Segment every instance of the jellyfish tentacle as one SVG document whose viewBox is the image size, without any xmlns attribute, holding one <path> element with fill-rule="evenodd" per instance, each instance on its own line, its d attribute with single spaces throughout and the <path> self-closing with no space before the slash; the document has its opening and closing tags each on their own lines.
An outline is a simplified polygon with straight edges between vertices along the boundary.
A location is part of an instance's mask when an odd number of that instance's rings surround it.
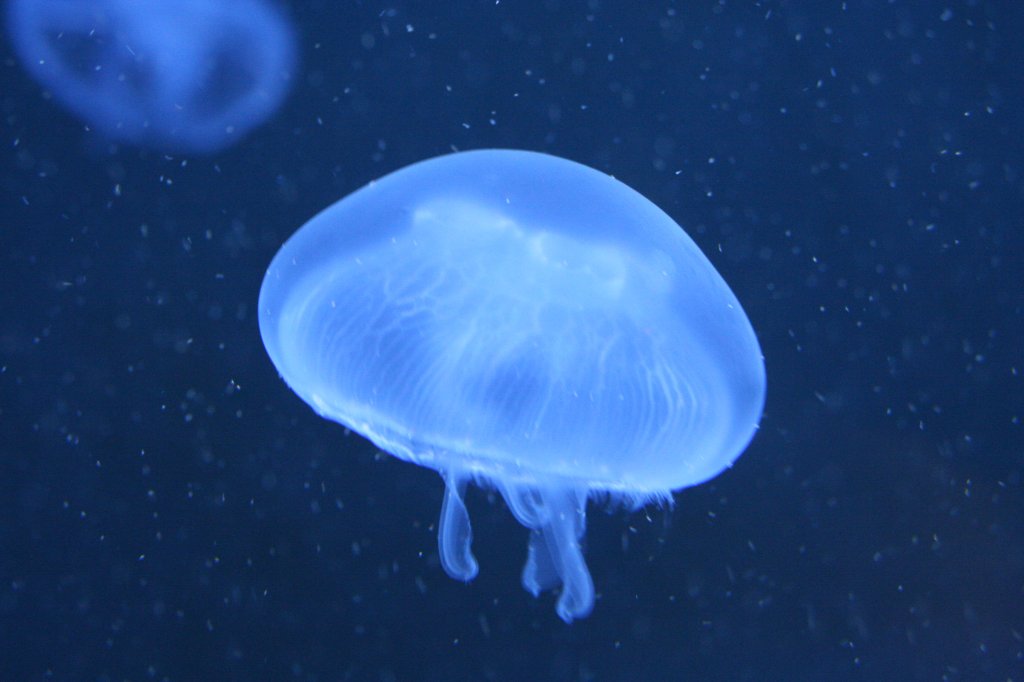
<svg viewBox="0 0 1024 682">
<path fill-rule="evenodd" d="M 546 522 L 547 508 L 535 487 L 503 481 L 497 481 L 495 484 L 500 492 L 508 507 L 519 523 L 528 528 L 534 529 L 538 528 Z"/>
<path fill-rule="evenodd" d="M 540 531 L 551 559 L 564 586 L 555 608 L 560 618 L 567 623 L 588 616 L 592 610 L 594 602 L 594 588 L 592 579 L 583 556 L 580 541 L 585 529 L 585 516 L 586 494 L 575 490 L 541 491 L 549 512 L 548 521 Z"/>
<path fill-rule="evenodd" d="M 555 588 L 560 584 L 561 579 L 557 568 L 545 541 L 543 531 L 536 529 L 532 529 L 529 537 L 527 559 L 524 564 L 521 576 L 521 581 L 524 588 L 535 597 L 538 597 L 541 591 Z"/>
<path fill-rule="evenodd" d="M 585 518 L 587 491 L 572 488 L 544 487 L 504 482 L 497 486 L 516 519 L 530 530 L 527 557 L 521 575 L 522 586 L 535 597 L 542 591 L 563 585 L 556 608 L 559 616 L 567 622 L 587 616 L 593 608 L 594 590 L 592 579 L 583 557 L 580 541 L 585 530 Z"/>
<path fill-rule="evenodd" d="M 479 568 L 471 549 L 472 539 L 472 530 L 469 515 L 463 500 L 468 480 L 466 476 L 455 472 L 442 473 L 446 486 L 441 512 L 438 533 L 438 541 L 440 560 L 445 571 L 450 577 L 467 582 L 471 580 L 477 575 Z"/>
</svg>

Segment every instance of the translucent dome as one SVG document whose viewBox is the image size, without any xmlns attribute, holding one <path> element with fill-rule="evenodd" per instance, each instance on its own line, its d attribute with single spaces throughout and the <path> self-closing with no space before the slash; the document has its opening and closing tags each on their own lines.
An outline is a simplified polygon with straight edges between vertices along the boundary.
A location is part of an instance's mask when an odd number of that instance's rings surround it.
<svg viewBox="0 0 1024 682">
<path fill-rule="evenodd" d="M 678 225 L 644 197 L 605 174 L 567 160 L 527 151 L 489 150 L 454 154 L 414 164 L 367 186 L 318 214 L 287 241 L 268 268 L 259 299 L 260 330 L 269 355 L 290 387 L 321 415 L 345 425 L 398 457 L 440 471 L 448 485 L 440 531 L 441 561 L 452 576 L 468 580 L 476 574 L 462 492 L 470 478 L 498 488 L 519 520 L 533 530 L 523 583 L 532 593 L 563 583 L 558 612 L 566 621 L 588 614 L 594 592 L 579 546 L 588 495 L 608 491 L 638 503 L 708 479 L 729 466 L 752 439 L 765 399 L 765 375 L 761 352 L 748 319 L 723 279 Z"/>
</svg>

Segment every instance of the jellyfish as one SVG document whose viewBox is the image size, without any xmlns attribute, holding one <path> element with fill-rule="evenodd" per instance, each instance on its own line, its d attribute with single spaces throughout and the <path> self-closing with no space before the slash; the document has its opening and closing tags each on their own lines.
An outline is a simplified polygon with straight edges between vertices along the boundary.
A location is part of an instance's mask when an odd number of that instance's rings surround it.
<svg viewBox="0 0 1024 682">
<path fill-rule="evenodd" d="M 10 0 L 8 7 L 8 30 L 16 52 L 25 68 L 69 110 L 110 138 L 173 152 L 213 153 L 236 142 L 276 111 L 287 91 L 296 56 L 292 33 L 283 16 L 263 0 Z"/>
<path fill-rule="evenodd" d="M 634 506 L 671 499 L 671 492 L 706 481 L 729 467 L 751 441 L 763 410 L 766 382 L 762 354 L 749 320 L 726 283 L 683 229 L 649 200 L 612 177 L 575 162 L 540 153 L 512 150 L 482 150 L 456 153 L 413 164 L 364 187 L 318 214 L 286 241 L 267 269 L 259 296 L 259 327 L 267 352 L 288 386 L 320 415 L 359 433 L 390 454 L 441 473 L 446 486 L 438 530 L 439 558 L 448 575 L 467 582 L 478 573 L 464 493 L 470 481 L 496 489 L 529 535 L 522 585 L 534 595 L 561 586 L 555 610 L 566 623 L 590 614 L 595 590 L 581 549 L 587 500 L 594 495 Z"/>
</svg>

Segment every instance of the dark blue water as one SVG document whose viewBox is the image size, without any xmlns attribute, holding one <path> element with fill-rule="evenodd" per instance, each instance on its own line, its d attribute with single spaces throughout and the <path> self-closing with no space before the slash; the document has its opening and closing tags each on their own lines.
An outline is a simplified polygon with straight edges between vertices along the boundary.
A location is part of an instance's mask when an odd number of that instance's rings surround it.
<svg viewBox="0 0 1024 682">
<path fill-rule="evenodd" d="M 1005 1 L 894 2 L 537 2 L 391 3 L 294 0 L 290 5 L 303 59 L 289 97 L 276 117 L 230 150 L 193 159 L 111 142 L 63 111 L 21 68 L 6 41 L 0 54 L 0 680 L 676 680 L 1018 680 L 1024 678 L 1024 317 L 1022 86 L 1024 7 Z M 733 469 L 705 485 L 676 494 L 676 508 L 605 514 L 592 505 L 585 556 L 600 590 L 592 616 L 567 627 L 554 615 L 552 594 L 535 600 L 517 585 L 526 534 L 501 502 L 476 489 L 468 493 L 481 574 L 468 586 L 448 579 L 437 561 L 436 519 L 443 488 L 438 475 L 377 453 L 371 444 L 314 415 L 278 378 L 259 341 L 255 305 L 264 270 L 283 240 L 319 210 L 369 181 L 412 162 L 456 149 L 515 146 L 563 156 L 611 173 L 650 198 L 687 229 L 735 291 L 753 322 L 767 360 L 769 395 L 760 433 Z"/>
</svg>

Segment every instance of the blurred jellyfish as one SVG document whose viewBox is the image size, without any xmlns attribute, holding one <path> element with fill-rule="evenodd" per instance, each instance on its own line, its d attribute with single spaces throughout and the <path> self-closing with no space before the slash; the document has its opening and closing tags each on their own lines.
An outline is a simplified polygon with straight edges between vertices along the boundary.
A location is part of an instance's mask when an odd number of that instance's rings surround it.
<svg viewBox="0 0 1024 682">
<path fill-rule="evenodd" d="M 261 0 L 13 0 L 8 5 L 8 30 L 18 56 L 26 69 L 70 111 L 109 137 L 166 151 L 188 153 L 213 153 L 236 142 L 272 115 L 281 103 L 290 84 L 296 53 L 291 27 L 281 13 Z"/>
</svg>

